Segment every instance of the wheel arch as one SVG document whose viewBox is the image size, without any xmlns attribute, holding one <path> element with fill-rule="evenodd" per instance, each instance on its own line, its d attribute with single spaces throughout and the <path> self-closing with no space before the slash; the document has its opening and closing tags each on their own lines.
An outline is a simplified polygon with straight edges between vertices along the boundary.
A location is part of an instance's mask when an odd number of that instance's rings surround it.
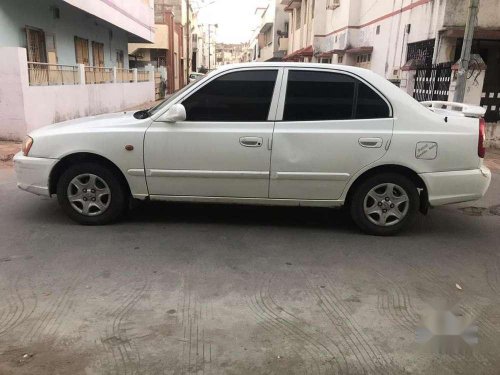
<svg viewBox="0 0 500 375">
<path fill-rule="evenodd" d="M 58 181 L 66 169 L 73 165 L 84 162 L 91 162 L 98 163 L 107 167 L 116 174 L 125 188 L 127 193 L 131 196 L 131 192 L 129 184 L 122 171 L 111 161 L 105 157 L 94 153 L 86 152 L 80 152 L 76 153 L 70 154 L 62 158 L 52 169 L 49 176 L 49 194 L 51 195 L 56 194 Z"/>
<path fill-rule="evenodd" d="M 413 170 L 405 166 L 394 164 L 384 164 L 386 165 L 381 165 L 368 169 L 358 176 L 355 179 L 349 187 L 346 195 L 345 204 L 349 206 L 353 194 L 359 185 L 368 178 L 374 175 L 382 173 L 395 173 L 403 175 L 409 178 L 419 190 L 420 202 L 420 211 L 425 214 L 427 213 L 429 205 L 428 198 L 428 189 L 423 179 Z"/>
</svg>

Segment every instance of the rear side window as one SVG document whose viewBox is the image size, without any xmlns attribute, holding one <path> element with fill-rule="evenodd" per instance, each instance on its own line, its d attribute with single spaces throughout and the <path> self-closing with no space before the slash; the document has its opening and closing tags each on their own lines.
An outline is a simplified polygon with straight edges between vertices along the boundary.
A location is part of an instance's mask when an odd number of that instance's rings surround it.
<svg viewBox="0 0 500 375">
<path fill-rule="evenodd" d="M 372 89 L 365 84 L 359 81 L 358 88 L 357 101 L 356 118 L 359 119 L 382 118 L 390 117 L 390 111 L 388 106 L 386 102 Z"/>
<path fill-rule="evenodd" d="M 340 74 L 324 72 L 302 71 L 290 71 L 289 74 L 284 116 L 284 121 L 340 120 L 351 119 L 353 111 L 355 87 L 355 81 L 352 77 Z"/>
<path fill-rule="evenodd" d="M 186 107 L 187 121 L 230 122 L 256 122 L 267 121 L 277 76 L 277 70 L 254 70 L 230 73 L 216 79 L 200 89 L 181 103 Z"/>
<path fill-rule="evenodd" d="M 373 90 L 364 83 L 353 77 L 338 73 L 310 71 L 291 71 L 289 73 L 283 121 L 310 121 L 385 118 L 390 116 L 390 109 L 386 102 Z"/>
</svg>

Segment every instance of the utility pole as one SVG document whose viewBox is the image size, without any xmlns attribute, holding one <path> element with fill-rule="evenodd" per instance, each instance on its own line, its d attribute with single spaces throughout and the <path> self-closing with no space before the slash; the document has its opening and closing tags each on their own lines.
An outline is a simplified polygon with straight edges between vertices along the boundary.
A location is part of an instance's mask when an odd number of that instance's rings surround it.
<svg viewBox="0 0 500 375">
<path fill-rule="evenodd" d="M 208 41 L 209 39 L 208 46 L 208 66 L 209 72 L 211 69 L 211 26 L 212 25 L 208 24 Z"/>
<path fill-rule="evenodd" d="M 190 74 L 190 44 L 191 40 L 190 31 L 190 0 L 186 0 L 187 8 L 187 31 L 186 36 L 187 40 L 186 49 L 186 62 L 187 60 L 186 69 L 186 85 L 189 84 Z"/>
<path fill-rule="evenodd" d="M 479 7 L 479 0 L 470 0 L 463 42 L 459 64 L 459 69 L 457 73 L 457 81 L 454 96 L 454 101 L 462 103 L 464 100 L 466 83 L 471 53 L 474 31 L 476 24 Z"/>
</svg>

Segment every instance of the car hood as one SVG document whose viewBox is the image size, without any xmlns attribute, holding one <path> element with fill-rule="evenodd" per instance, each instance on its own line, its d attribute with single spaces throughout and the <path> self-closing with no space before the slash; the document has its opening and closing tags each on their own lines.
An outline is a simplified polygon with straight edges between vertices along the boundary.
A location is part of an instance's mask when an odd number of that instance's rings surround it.
<svg viewBox="0 0 500 375">
<path fill-rule="evenodd" d="M 136 111 L 129 111 L 127 112 L 121 112 L 85 117 L 75 119 L 49 125 L 30 132 L 30 136 L 34 137 L 47 135 L 57 133 L 78 133 L 93 130 L 111 130 L 114 128 L 121 128 L 127 126 L 141 125 L 146 120 L 138 120 L 133 116 Z"/>
</svg>

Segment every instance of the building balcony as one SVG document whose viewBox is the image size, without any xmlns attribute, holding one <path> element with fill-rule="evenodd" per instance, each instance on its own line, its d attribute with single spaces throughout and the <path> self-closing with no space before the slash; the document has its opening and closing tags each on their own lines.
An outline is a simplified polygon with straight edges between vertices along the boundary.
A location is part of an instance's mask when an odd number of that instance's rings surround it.
<svg viewBox="0 0 500 375">
<path fill-rule="evenodd" d="M 446 0 L 445 8 L 444 11 L 443 28 L 465 28 L 467 17 L 469 2 L 461 0 Z M 500 12 L 500 5 L 498 0 L 481 0 L 478 15 L 478 20 L 477 27 L 481 29 L 498 29 L 498 15 Z"/>
<path fill-rule="evenodd" d="M 85 0 L 60 0 L 62 1 L 128 32 L 130 42 L 154 42 L 154 8 L 151 0 L 97 0 L 93 1 Z"/>
<path fill-rule="evenodd" d="M 73 66 L 71 65 L 64 65 L 27 62 L 28 78 L 29 86 L 53 86 L 76 85 L 89 85 L 115 83 L 133 83 L 154 81 L 151 70 L 128 69 L 112 67 L 101 67 L 85 66 L 81 64 Z"/>
<path fill-rule="evenodd" d="M 0 103 L 0 137 L 7 139 L 20 140 L 29 132 L 43 126 L 75 118 L 121 111 L 155 100 L 155 85 L 154 70 L 151 66 L 142 70 L 111 67 L 97 67 L 80 65 L 62 65 L 28 62 L 26 49 L 15 47 L 0 47 L 0 72 L 3 78 L 3 91 L 10 93 Z"/>
</svg>

